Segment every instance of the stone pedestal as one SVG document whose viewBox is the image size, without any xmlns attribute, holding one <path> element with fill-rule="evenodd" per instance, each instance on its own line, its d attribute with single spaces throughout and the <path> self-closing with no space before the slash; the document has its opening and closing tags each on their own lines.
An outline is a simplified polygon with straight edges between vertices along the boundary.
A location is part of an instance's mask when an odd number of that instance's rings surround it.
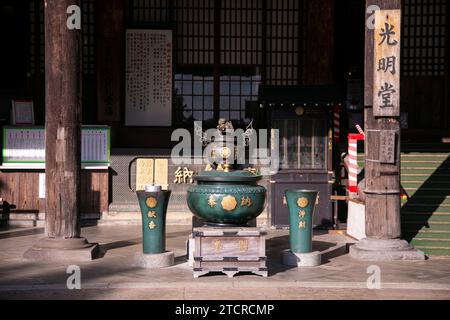
<svg viewBox="0 0 450 320">
<path fill-rule="evenodd" d="M 265 242 L 267 233 L 264 229 L 258 228 L 224 228 L 205 227 L 194 229 L 193 238 L 190 242 L 194 245 L 193 260 L 193 271 L 194 279 L 212 272 L 220 272 L 232 277 L 241 272 L 250 272 L 264 277 L 268 276 L 266 251 Z"/>
<path fill-rule="evenodd" d="M 365 238 L 350 248 L 350 256 L 356 259 L 364 261 L 385 261 L 408 260 L 425 260 L 425 256 L 423 252 L 414 249 L 407 241 L 398 239 L 379 239 Z"/>
<path fill-rule="evenodd" d="M 174 265 L 174 252 L 166 252 L 159 254 L 136 254 L 135 264 L 136 266 L 147 269 L 157 269 L 169 267 Z"/>
<path fill-rule="evenodd" d="M 284 250 L 281 255 L 282 264 L 287 266 L 298 267 L 300 268 L 305 267 L 316 267 L 321 265 L 321 259 L 322 255 L 321 252 L 301 253 L 294 253 L 289 250 Z"/>
<path fill-rule="evenodd" d="M 98 257 L 99 251 L 99 245 L 90 243 L 84 238 L 58 239 L 44 238 L 37 243 L 31 248 L 24 253 L 24 258 L 29 259 L 45 261 L 57 261 L 61 262 L 80 261 L 90 261 Z"/>
</svg>

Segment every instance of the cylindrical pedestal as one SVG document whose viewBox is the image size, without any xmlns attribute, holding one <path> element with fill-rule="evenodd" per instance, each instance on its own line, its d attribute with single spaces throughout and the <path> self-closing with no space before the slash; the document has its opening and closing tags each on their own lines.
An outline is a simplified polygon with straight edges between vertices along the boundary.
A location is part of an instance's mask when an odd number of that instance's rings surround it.
<svg viewBox="0 0 450 320">
<path fill-rule="evenodd" d="M 165 253 L 155 254 L 138 254 L 136 257 L 136 265 L 139 267 L 147 269 L 156 269 L 169 267 L 174 265 L 174 253 L 172 252 L 163 252 Z"/>
<path fill-rule="evenodd" d="M 281 255 L 282 264 L 287 266 L 298 267 L 316 267 L 321 265 L 321 256 L 322 256 L 321 252 L 313 252 L 301 254 L 302 253 L 293 253 L 289 250 L 284 250 Z"/>
<path fill-rule="evenodd" d="M 143 251 L 144 255 L 164 254 L 166 251 L 166 246 L 165 242 L 166 238 L 165 234 L 166 226 L 166 219 L 167 209 L 171 193 L 171 191 L 152 192 L 138 191 L 137 194 L 142 214 L 143 247 Z"/>
<path fill-rule="evenodd" d="M 308 253 L 312 252 L 313 222 L 314 211 L 318 195 L 318 192 L 305 190 L 290 190 L 285 192 L 285 193 L 290 214 L 290 248 L 292 253 Z"/>
</svg>

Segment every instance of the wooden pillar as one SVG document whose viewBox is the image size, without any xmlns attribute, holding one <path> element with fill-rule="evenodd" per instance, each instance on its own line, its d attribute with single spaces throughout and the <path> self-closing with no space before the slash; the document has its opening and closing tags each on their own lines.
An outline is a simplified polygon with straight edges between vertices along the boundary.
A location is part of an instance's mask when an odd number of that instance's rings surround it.
<svg viewBox="0 0 450 320">
<path fill-rule="evenodd" d="M 67 13 L 69 7 L 73 5 L 80 6 L 80 0 L 45 0 L 44 4 L 45 18 L 45 76 L 46 113 L 45 129 L 46 135 L 46 237 L 24 254 L 26 258 L 49 260 L 91 260 L 98 246 L 89 244 L 86 240 L 80 237 L 80 221 L 81 137 L 82 74 L 82 38 L 81 30 L 70 30 L 67 25 L 67 20 L 71 14 Z"/>
<path fill-rule="evenodd" d="M 400 122 L 398 117 L 392 117 L 374 118 L 373 113 L 374 53 L 374 31 L 366 27 L 365 51 L 365 130 L 372 133 L 367 135 L 365 146 L 366 160 L 365 167 L 366 189 L 374 191 L 366 194 L 366 234 L 368 238 L 391 239 L 399 239 L 401 235 L 400 210 L 401 205 L 400 190 Z M 379 149 L 380 145 L 379 132 L 387 130 L 392 130 L 396 132 L 395 144 L 397 145 L 395 164 L 382 164 L 378 162 L 379 158 Z M 367 5 L 378 5 L 382 10 L 387 9 L 401 9 L 401 0 L 368 0 Z M 398 190 L 398 194 L 392 191 Z M 378 146 L 378 148 L 373 148 L 373 146 Z"/>
<path fill-rule="evenodd" d="M 374 13 L 372 12 L 366 15 L 365 58 L 365 129 L 366 133 L 365 150 L 366 157 L 365 170 L 366 187 L 365 191 L 366 199 L 366 238 L 351 248 L 350 254 L 357 259 L 374 261 L 391 260 L 423 260 L 424 256 L 415 250 L 405 241 L 400 240 L 401 234 L 401 223 L 400 210 L 401 206 L 400 191 L 400 117 L 374 117 L 374 96 L 373 92 L 374 84 L 374 28 L 367 28 L 367 22 Z M 390 163 L 384 163 L 380 158 L 382 151 L 381 135 L 385 132 L 395 132 L 395 160 Z M 383 10 L 401 9 L 401 0 L 366 0 L 367 9 L 374 4 Z"/>
<path fill-rule="evenodd" d="M 81 30 L 69 30 L 66 23 L 68 17 L 67 8 L 72 5 L 80 5 L 81 0 L 45 0 L 45 69 L 46 119 L 45 123 L 46 139 L 46 233 L 49 238 L 63 239 L 68 238 L 75 238 L 80 236 L 79 215 L 81 169 L 80 164 L 80 128 L 82 99 L 81 66 L 82 55 Z"/>
</svg>

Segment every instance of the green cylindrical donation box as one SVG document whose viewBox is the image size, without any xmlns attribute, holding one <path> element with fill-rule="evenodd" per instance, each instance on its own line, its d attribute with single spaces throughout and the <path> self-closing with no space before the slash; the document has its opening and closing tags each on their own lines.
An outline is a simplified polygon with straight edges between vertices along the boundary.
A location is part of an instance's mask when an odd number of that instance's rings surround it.
<svg viewBox="0 0 450 320">
<path fill-rule="evenodd" d="M 165 233 L 166 227 L 166 217 L 168 205 L 171 193 L 171 191 L 149 192 L 141 191 L 137 191 L 137 194 L 142 215 L 143 246 L 143 254 L 160 254 L 166 252 L 166 243 L 165 245 L 166 237 Z"/>
<path fill-rule="evenodd" d="M 312 253 L 313 222 L 313 218 L 318 196 L 318 191 L 302 190 L 287 190 L 285 193 L 290 215 L 289 219 L 290 221 L 290 248 L 293 253 Z"/>
</svg>

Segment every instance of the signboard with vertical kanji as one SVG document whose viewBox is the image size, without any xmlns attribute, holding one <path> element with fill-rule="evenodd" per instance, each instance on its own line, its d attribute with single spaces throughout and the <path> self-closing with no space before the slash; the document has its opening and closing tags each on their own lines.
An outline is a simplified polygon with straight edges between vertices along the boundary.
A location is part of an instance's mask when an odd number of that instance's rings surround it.
<svg viewBox="0 0 450 320">
<path fill-rule="evenodd" d="M 396 154 L 396 131 L 394 130 L 385 130 L 380 132 L 380 152 L 379 156 L 380 160 L 380 163 L 387 164 L 395 164 L 395 163 L 397 159 Z"/>
<path fill-rule="evenodd" d="M 375 14 L 374 47 L 374 74 L 373 97 L 373 113 L 375 117 L 400 117 L 400 59 L 401 37 L 401 10 L 377 10 Z"/>
<path fill-rule="evenodd" d="M 126 30 L 126 106 L 125 121 L 127 126 L 172 126 L 172 30 Z"/>
</svg>

